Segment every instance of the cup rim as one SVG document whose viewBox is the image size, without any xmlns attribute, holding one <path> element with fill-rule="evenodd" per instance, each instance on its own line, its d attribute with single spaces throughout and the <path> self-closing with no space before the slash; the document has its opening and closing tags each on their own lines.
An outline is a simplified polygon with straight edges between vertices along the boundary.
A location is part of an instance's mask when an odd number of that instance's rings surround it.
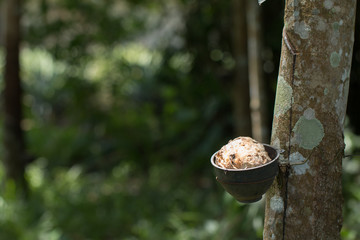
<svg viewBox="0 0 360 240">
<path fill-rule="evenodd" d="M 271 148 L 275 150 L 277 154 L 276 155 L 271 161 L 263 165 L 260 165 L 258 166 L 245 169 L 229 169 L 221 167 L 216 164 L 215 163 L 215 155 L 221 150 L 216 151 L 211 157 L 210 161 L 212 165 L 218 169 L 225 171 L 234 172 L 244 172 L 261 168 L 271 164 L 279 158 L 280 152 L 279 150 L 278 150 L 274 147 L 268 144 L 266 144 L 260 143 L 263 145 L 267 147 Z"/>
</svg>

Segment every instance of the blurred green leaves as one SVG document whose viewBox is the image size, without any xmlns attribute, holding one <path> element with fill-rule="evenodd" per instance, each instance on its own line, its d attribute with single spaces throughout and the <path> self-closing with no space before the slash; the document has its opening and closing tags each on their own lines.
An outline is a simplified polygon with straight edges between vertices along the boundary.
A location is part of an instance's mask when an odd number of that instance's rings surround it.
<svg viewBox="0 0 360 240">
<path fill-rule="evenodd" d="M 172 164 L 151 166 L 148 176 L 140 175 L 136 167 L 128 163 L 121 164 L 114 168 L 111 174 L 106 176 L 99 173 L 85 174 L 80 166 L 74 166 L 70 168 L 56 168 L 55 173 L 52 177 L 48 176 L 46 161 L 40 159 L 29 166 L 27 174 L 32 192 L 31 201 L 26 205 L 8 197 L 0 197 L 0 209 L 2 214 L 0 218 L 1 238 L 8 239 L 30 240 L 41 239 L 102 239 L 106 238 L 117 239 L 160 239 L 164 237 L 174 239 L 234 239 L 238 232 L 233 221 L 240 218 L 244 220 L 242 238 L 237 239 L 251 239 L 252 220 L 259 210 L 259 206 L 241 206 L 231 198 L 227 199 L 222 198 L 222 191 L 217 192 L 212 190 L 215 183 L 207 177 L 203 178 L 206 184 L 188 181 L 177 181 L 183 176 Z M 256 226 L 261 232 L 261 226 Z M 227 213 L 225 209 L 232 209 Z"/>
<path fill-rule="evenodd" d="M 342 238 L 352 240 L 359 239 L 360 235 L 360 220 L 358 217 L 360 213 L 360 155 L 359 157 L 360 149 L 360 136 L 355 135 L 349 127 L 344 130 L 346 147 L 345 152 L 345 156 L 343 160 L 343 192 L 345 201 L 343 213 L 344 213 L 344 222 L 343 227 L 341 233 Z"/>
<path fill-rule="evenodd" d="M 26 177 L 31 187 L 31 196 L 26 204 L 12 197 L 13 186 L 6 186 L 1 197 L 0 212 L 7 213 L 0 221 L 0 238 L 25 240 L 50 239 L 225 239 L 219 228 L 223 226 L 228 229 L 227 236 L 255 236 L 251 225 L 247 226 L 246 233 L 240 233 L 222 213 L 228 204 L 234 205 L 233 199 L 223 203 L 223 192 L 215 184 L 208 161 L 211 152 L 220 145 L 230 126 L 230 119 L 226 114 L 228 97 L 225 89 L 218 77 L 207 70 L 202 74 L 202 68 L 194 69 L 202 59 L 189 50 L 180 34 L 183 26 L 180 12 L 181 4 L 176 2 L 100 1 L 53 1 L 27 1 L 24 24 L 26 46 L 22 52 L 22 78 L 25 91 L 23 128 L 26 132 L 28 150 L 37 159 L 27 168 Z M 240 208 L 234 208 L 240 214 Z"/>
</svg>

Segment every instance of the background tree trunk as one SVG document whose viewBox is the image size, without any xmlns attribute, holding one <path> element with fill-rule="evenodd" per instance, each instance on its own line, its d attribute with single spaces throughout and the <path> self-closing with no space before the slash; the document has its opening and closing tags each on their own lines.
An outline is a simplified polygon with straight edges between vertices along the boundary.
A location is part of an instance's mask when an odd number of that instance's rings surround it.
<svg viewBox="0 0 360 240">
<path fill-rule="evenodd" d="M 233 8 L 233 33 L 232 31 L 234 57 L 236 61 L 235 75 L 234 80 L 233 97 L 234 111 L 235 129 L 236 135 L 240 136 L 252 136 L 251 118 L 250 111 L 249 77 L 248 76 L 247 41 L 246 14 L 246 1 L 242 0 L 233 0 L 232 4 Z"/>
<path fill-rule="evenodd" d="M 264 102 L 266 98 L 265 94 L 261 52 L 262 45 L 261 40 L 261 32 L 260 9 L 257 2 L 252 0 L 247 0 L 246 3 L 247 33 L 248 39 L 247 38 L 248 50 L 249 75 L 250 95 L 251 121 L 252 121 L 252 137 L 261 142 L 268 142 L 269 135 L 269 131 L 268 127 L 266 123 L 266 110 Z"/>
<path fill-rule="evenodd" d="M 259 141 L 264 142 L 268 141 L 269 131 L 266 122 L 266 110 L 264 102 L 266 97 L 265 95 L 262 71 L 261 50 L 261 34 L 260 11 L 257 3 L 250 0 L 245 1 L 241 0 L 233 0 L 233 44 L 234 54 L 236 61 L 236 68 L 234 89 L 233 96 L 234 108 L 235 130 L 237 135 L 251 136 Z"/>
<path fill-rule="evenodd" d="M 1 13 L 0 18 L 0 46 L 3 46 L 4 42 L 4 36 L 3 38 L 4 32 L 4 25 L 3 27 L 5 20 L 5 16 L 4 5 L 4 1 L 0 1 L 0 15 Z"/>
<path fill-rule="evenodd" d="M 340 232 L 342 224 L 342 191 L 341 184 L 342 160 L 344 148 L 343 135 L 343 127 L 346 109 L 354 36 L 354 25 L 356 4 L 356 0 L 342 1 L 308 1 L 288 0 L 285 7 L 284 26 L 284 36 L 288 41 L 283 42 L 274 113 L 272 139 L 272 145 L 285 150 L 280 159 L 282 164 L 298 163 L 308 159 L 305 164 L 282 167 L 280 172 L 272 187 L 267 194 L 264 233 L 264 239 L 340 239 Z M 296 56 L 291 53 L 297 52 Z"/>
<path fill-rule="evenodd" d="M 24 190 L 26 189 L 26 184 L 24 176 L 25 166 L 25 148 L 23 132 L 21 128 L 22 112 L 22 91 L 19 70 L 20 72 L 19 59 L 20 31 L 20 24 L 21 4 L 20 0 L 7 0 L 5 3 L 6 24 L 5 29 L 5 68 L 4 78 L 5 82 L 4 91 L 4 153 L 5 151 L 4 159 L 7 177 L 9 179 L 14 180 L 16 186 Z"/>
</svg>

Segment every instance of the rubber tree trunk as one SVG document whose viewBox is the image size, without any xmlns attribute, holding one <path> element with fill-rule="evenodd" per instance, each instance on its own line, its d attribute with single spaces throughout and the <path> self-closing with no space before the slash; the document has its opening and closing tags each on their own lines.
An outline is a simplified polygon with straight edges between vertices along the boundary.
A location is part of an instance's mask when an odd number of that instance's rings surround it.
<svg viewBox="0 0 360 240">
<path fill-rule="evenodd" d="M 343 1 L 339 0 L 311 1 L 287 0 L 285 6 L 284 29 L 280 67 L 278 79 L 273 122 L 272 145 L 284 150 L 280 158 L 282 166 L 278 176 L 267 194 L 264 230 L 264 239 L 340 239 L 340 232 L 342 225 L 342 204 L 343 200 L 341 182 L 343 151 L 344 153 L 343 128 L 347 102 L 354 37 L 354 27 L 356 0 Z M 288 165 L 297 163 L 301 165 Z"/>
<path fill-rule="evenodd" d="M 241 0 L 246 2 L 247 33 L 248 39 L 247 38 L 248 50 L 249 74 L 250 96 L 251 119 L 252 123 L 252 134 L 253 138 L 261 142 L 268 142 L 269 138 L 269 129 L 266 122 L 267 116 L 265 105 L 266 96 L 265 95 L 263 72 L 262 67 L 262 63 L 261 52 L 262 44 L 260 13 L 260 9 L 257 2 L 253 0 L 246 0 L 248 1 Z"/>
<path fill-rule="evenodd" d="M 235 129 L 236 135 L 241 136 L 252 136 L 251 118 L 250 111 L 250 102 L 249 85 L 248 70 L 247 47 L 247 39 L 246 16 L 246 1 L 242 0 L 232 0 L 233 18 L 233 30 L 232 34 L 233 42 L 233 51 L 234 57 L 236 61 L 236 66 L 234 79 L 233 96 L 234 115 L 235 125 Z"/>
<path fill-rule="evenodd" d="M 22 91 L 20 77 L 19 53 L 20 37 L 20 14 L 21 4 L 20 0 L 6 0 L 4 9 L 6 14 L 5 39 L 5 57 L 4 80 L 5 80 L 4 93 L 4 160 L 7 178 L 14 181 L 18 189 L 25 190 L 26 192 L 26 184 L 24 176 L 25 166 L 25 152 L 24 135 L 21 128 L 22 112 Z"/>
</svg>

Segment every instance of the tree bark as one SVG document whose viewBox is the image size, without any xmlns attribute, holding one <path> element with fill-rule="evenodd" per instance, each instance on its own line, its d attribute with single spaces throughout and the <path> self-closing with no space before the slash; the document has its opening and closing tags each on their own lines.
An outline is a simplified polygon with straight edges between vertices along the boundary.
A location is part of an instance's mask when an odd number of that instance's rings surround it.
<svg viewBox="0 0 360 240">
<path fill-rule="evenodd" d="M 233 8 L 233 31 L 232 35 L 233 39 L 233 48 L 234 56 L 236 63 L 235 75 L 234 80 L 233 97 L 234 111 L 235 129 L 236 135 L 241 136 L 252 136 L 251 118 L 250 111 L 250 102 L 249 85 L 248 70 L 247 47 L 247 40 L 246 17 L 246 1 L 242 0 L 233 0 L 232 4 Z"/>
<path fill-rule="evenodd" d="M 355 0 L 342 1 L 338 0 L 311 1 L 287 0 L 285 6 L 283 42 L 274 113 L 271 144 L 285 151 L 280 155 L 280 171 L 271 189 L 267 192 L 264 231 L 264 239 L 340 239 L 340 232 L 342 224 L 342 190 L 341 185 L 342 159 L 344 150 L 343 131 L 348 92 L 354 36 L 354 25 L 356 4 Z"/>
<path fill-rule="evenodd" d="M 5 48 L 6 54 L 5 59 L 4 78 L 5 82 L 4 91 L 4 160 L 7 178 L 12 180 L 15 182 L 16 186 L 23 190 L 26 190 L 26 182 L 24 177 L 25 167 L 25 147 L 23 131 L 21 127 L 22 113 L 22 90 L 20 78 L 19 52 L 20 38 L 20 14 L 21 4 L 20 0 L 7 0 L 5 3 L 6 24 L 5 29 Z"/>
</svg>

